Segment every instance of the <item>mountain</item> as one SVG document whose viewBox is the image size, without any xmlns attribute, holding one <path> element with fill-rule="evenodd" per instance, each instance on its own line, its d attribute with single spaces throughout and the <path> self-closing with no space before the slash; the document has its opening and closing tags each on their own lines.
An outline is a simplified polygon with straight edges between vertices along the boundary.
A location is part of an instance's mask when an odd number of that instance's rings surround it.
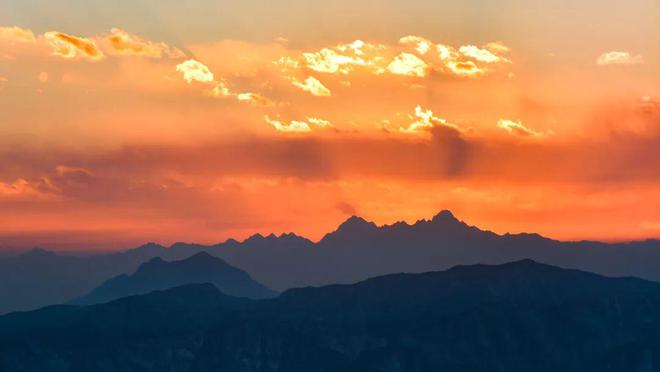
<svg viewBox="0 0 660 372">
<path fill-rule="evenodd" d="M 276 297 L 277 293 L 256 282 L 244 271 L 229 265 L 220 258 L 214 257 L 205 252 L 200 252 L 184 260 L 167 262 L 158 257 L 152 259 L 146 263 L 141 265 L 133 275 L 120 275 L 105 282 L 88 294 L 72 301 L 71 304 L 86 305 L 107 302 L 124 297 L 191 284 L 209 283 L 214 285 L 224 293 L 235 297 L 256 298 Z"/>
<path fill-rule="evenodd" d="M 529 258 L 548 264 L 584 270 L 610 276 L 634 276 L 660 282 L 660 240 L 651 240 L 631 243 L 563 242 L 545 238 L 536 234 L 510 234 L 500 235 L 471 226 L 456 218 L 450 211 L 442 211 L 431 219 L 418 221 L 413 224 L 401 222 L 381 227 L 360 217 L 352 217 L 316 243 L 294 234 L 264 236 L 257 234 L 241 242 L 231 239 L 223 243 L 208 246 L 180 243 L 165 247 L 153 243 L 123 252 L 83 257 L 73 257 L 42 251 L 33 251 L 20 256 L 0 259 L 0 314 L 18 310 L 26 310 L 57 303 L 61 303 L 88 293 L 105 281 L 118 275 L 132 273 L 143 263 L 155 257 L 168 261 L 181 260 L 203 251 L 220 258 L 230 265 L 244 270 L 259 283 L 280 292 L 290 288 L 338 283 L 351 283 L 371 277 L 400 272 L 414 273 L 443 270 L 461 264 L 497 264 Z"/>
<path fill-rule="evenodd" d="M 657 371 L 660 365 L 660 284 L 633 278 L 609 278 L 585 272 L 554 267 L 526 260 L 496 266 L 482 265 L 458 266 L 446 271 L 415 274 L 394 274 L 370 279 L 354 284 L 289 290 L 276 299 L 252 300 L 228 297 L 211 285 L 191 285 L 91 306 L 54 306 L 27 313 L 16 313 L 0 317 L 0 370 L 69 371 L 213 371 L 217 370 L 241 372 L 356 371 Z"/>
</svg>

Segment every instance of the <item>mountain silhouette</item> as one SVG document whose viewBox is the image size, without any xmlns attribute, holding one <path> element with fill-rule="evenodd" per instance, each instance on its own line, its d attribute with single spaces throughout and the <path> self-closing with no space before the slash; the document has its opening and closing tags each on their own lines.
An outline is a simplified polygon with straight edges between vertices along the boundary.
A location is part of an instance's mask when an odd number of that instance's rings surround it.
<svg viewBox="0 0 660 372">
<path fill-rule="evenodd" d="M 142 264 L 155 257 L 161 257 L 167 261 L 181 260 L 201 252 L 207 252 L 246 272 L 259 283 L 280 292 L 290 288 L 357 282 L 367 278 L 400 272 L 415 273 L 444 270 L 456 265 L 475 264 L 498 264 L 529 258 L 539 262 L 611 276 L 634 276 L 660 282 L 660 241 L 652 240 L 628 243 L 564 242 L 548 239 L 536 234 L 510 234 L 500 235 L 474 227 L 458 219 L 450 211 L 442 211 L 432 218 L 410 224 L 403 222 L 380 226 L 356 216 L 349 218 L 335 230 L 316 242 L 291 234 L 265 236 L 257 234 L 241 242 L 231 239 L 223 243 L 208 246 L 186 243 L 177 243 L 167 248 L 153 243 L 123 252 L 77 257 L 39 251 L 9 258 L 0 258 L 0 313 L 30 309 L 63 302 L 85 295 L 110 278 L 134 272 Z"/>
<path fill-rule="evenodd" d="M 235 297 L 258 298 L 275 297 L 277 293 L 256 282 L 244 271 L 229 265 L 220 258 L 214 257 L 205 252 L 200 252 L 186 259 L 179 261 L 167 262 L 157 257 L 141 265 L 133 275 L 120 275 L 105 282 L 88 294 L 72 301 L 71 304 L 86 305 L 107 302 L 123 297 L 151 292 L 189 284 L 209 283 L 214 285 L 224 293 Z"/>
<path fill-rule="evenodd" d="M 274 299 L 253 300 L 228 297 L 210 284 L 191 285 L 91 306 L 53 306 L 27 313 L 16 313 L 0 317 L 0 370 L 78 371 L 85 370 L 158 371 L 235 371 L 239 372 L 304 371 L 654 371 L 660 360 L 660 284 L 633 278 L 614 278 L 522 260 L 501 265 L 477 265 L 457 266 L 446 271 L 415 274 L 393 274 L 366 280 L 355 284 L 293 289 Z"/>
</svg>

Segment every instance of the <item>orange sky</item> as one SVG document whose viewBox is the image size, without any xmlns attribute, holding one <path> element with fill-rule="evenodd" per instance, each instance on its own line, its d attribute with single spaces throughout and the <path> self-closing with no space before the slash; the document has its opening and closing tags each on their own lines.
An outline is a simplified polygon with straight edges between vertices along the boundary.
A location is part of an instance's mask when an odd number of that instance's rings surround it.
<svg viewBox="0 0 660 372">
<path fill-rule="evenodd" d="M 498 232 L 537 232 L 554 238 L 620 240 L 660 237 L 660 8 L 651 1 L 636 0 L 626 9 L 578 7 L 572 11 L 557 5 L 555 13 L 507 0 L 510 16 L 491 8 L 492 18 L 462 8 L 440 9 L 424 1 L 417 2 L 431 13 L 394 15 L 398 0 L 369 17 L 364 4 L 355 9 L 354 32 L 326 29 L 345 9 L 343 0 L 321 21 L 324 33 L 263 20 L 247 6 L 232 9 L 237 18 L 233 29 L 187 18 L 171 20 L 169 4 L 152 11 L 168 22 L 152 23 L 151 31 L 135 19 L 111 12 L 97 27 L 73 13 L 47 20 L 14 1 L 0 6 L 0 50 L 0 248 L 42 246 L 58 249 L 112 249 L 153 241 L 167 244 L 179 241 L 210 243 L 262 233 L 295 232 L 316 240 L 354 213 L 382 224 L 426 218 L 445 208 L 468 222 Z M 289 22 L 310 25 L 318 10 L 285 0 L 296 15 Z M 528 16 L 529 36 L 513 27 L 522 13 Z M 627 31 L 612 35 L 612 22 L 616 22 Z M 584 33 L 566 35 L 582 23 Z M 452 24 L 451 14 L 466 23 Z M 363 23 L 375 25 L 370 33 Z"/>
</svg>

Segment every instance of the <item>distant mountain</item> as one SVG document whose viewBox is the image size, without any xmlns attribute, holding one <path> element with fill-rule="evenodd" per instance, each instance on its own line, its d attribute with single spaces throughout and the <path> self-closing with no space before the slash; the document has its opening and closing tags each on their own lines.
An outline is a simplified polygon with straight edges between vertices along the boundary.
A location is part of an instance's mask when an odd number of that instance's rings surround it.
<svg viewBox="0 0 660 372">
<path fill-rule="evenodd" d="M 631 243 L 563 242 L 553 240 L 534 234 L 500 235 L 471 226 L 459 220 L 450 211 L 442 211 L 430 220 L 421 220 L 413 224 L 401 222 L 392 225 L 378 226 L 359 217 L 352 217 L 316 243 L 292 234 L 262 236 L 257 234 L 242 242 L 232 240 L 211 246 L 177 243 L 168 248 L 152 243 L 125 252 L 85 257 L 70 257 L 37 250 L 14 258 L 0 258 L 0 313 L 18 310 L 25 310 L 56 303 L 61 303 L 88 293 L 106 280 L 115 276 L 134 272 L 139 265 L 155 257 L 160 257 L 167 261 L 180 260 L 201 252 L 207 252 L 248 273 L 257 281 L 277 291 L 312 285 L 316 286 L 337 283 L 351 283 L 371 277 L 400 272 L 415 273 L 442 270 L 461 264 L 497 264 L 529 258 L 543 263 L 584 270 L 611 276 L 635 276 L 660 282 L 660 241 L 652 240 Z"/>
<path fill-rule="evenodd" d="M 120 275 L 105 282 L 88 294 L 72 301 L 71 304 L 86 305 L 107 302 L 124 297 L 152 292 L 190 284 L 198 284 L 209 283 L 214 285 L 224 293 L 236 297 L 241 297 L 257 299 L 275 297 L 277 293 L 256 282 L 244 271 L 229 265 L 224 261 L 205 252 L 201 252 L 180 261 L 167 262 L 157 257 L 140 266 L 133 275 Z"/>
<path fill-rule="evenodd" d="M 17 313 L 0 317 L 0 370 L 67 371 L 233 371 L 237 372 L 362 371 L 656 371 L 660 362 L 660 284 L 632 278 L 608 278 L 580 271 L 563 269 L 524 260 L 498 266 L 477 265 L 455 267 L 447 271 L 418 274 L 395 274 L 371 279 L 355 284 L 289 290 L 276 299 L 256 301 L 225 296 L 211 285 L 192 285 L 87 307 L 55 306 L 28 313 Z"/>
</svg>

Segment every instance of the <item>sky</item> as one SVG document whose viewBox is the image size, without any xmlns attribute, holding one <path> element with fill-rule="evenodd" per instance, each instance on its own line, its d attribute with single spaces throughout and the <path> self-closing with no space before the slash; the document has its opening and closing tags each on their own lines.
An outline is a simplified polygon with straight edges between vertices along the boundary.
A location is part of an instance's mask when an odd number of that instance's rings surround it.
<svg viewBox="0 0 660 372">
<path fill-rule="evenodd" d="M 660 4 L 655 0 L 604 1 L 522 0 L 441 2 L 428 0 L 303 1 L 299 0 L 192 1 L 154 0 L 83 1 L 7 0 L 0 3 L 0 251 L 38 246 L 61 250 L 105 250 L 131 247 L 148 241 L 214 243 L 249 235 L 294 232 L 316 241 L 352 214 L 383 224 L 424 219 L 446 209 L 471 224 L 500 233 L 535 232 L 557 239 L 618 241 L 660 238 Z"/>
</svg>

